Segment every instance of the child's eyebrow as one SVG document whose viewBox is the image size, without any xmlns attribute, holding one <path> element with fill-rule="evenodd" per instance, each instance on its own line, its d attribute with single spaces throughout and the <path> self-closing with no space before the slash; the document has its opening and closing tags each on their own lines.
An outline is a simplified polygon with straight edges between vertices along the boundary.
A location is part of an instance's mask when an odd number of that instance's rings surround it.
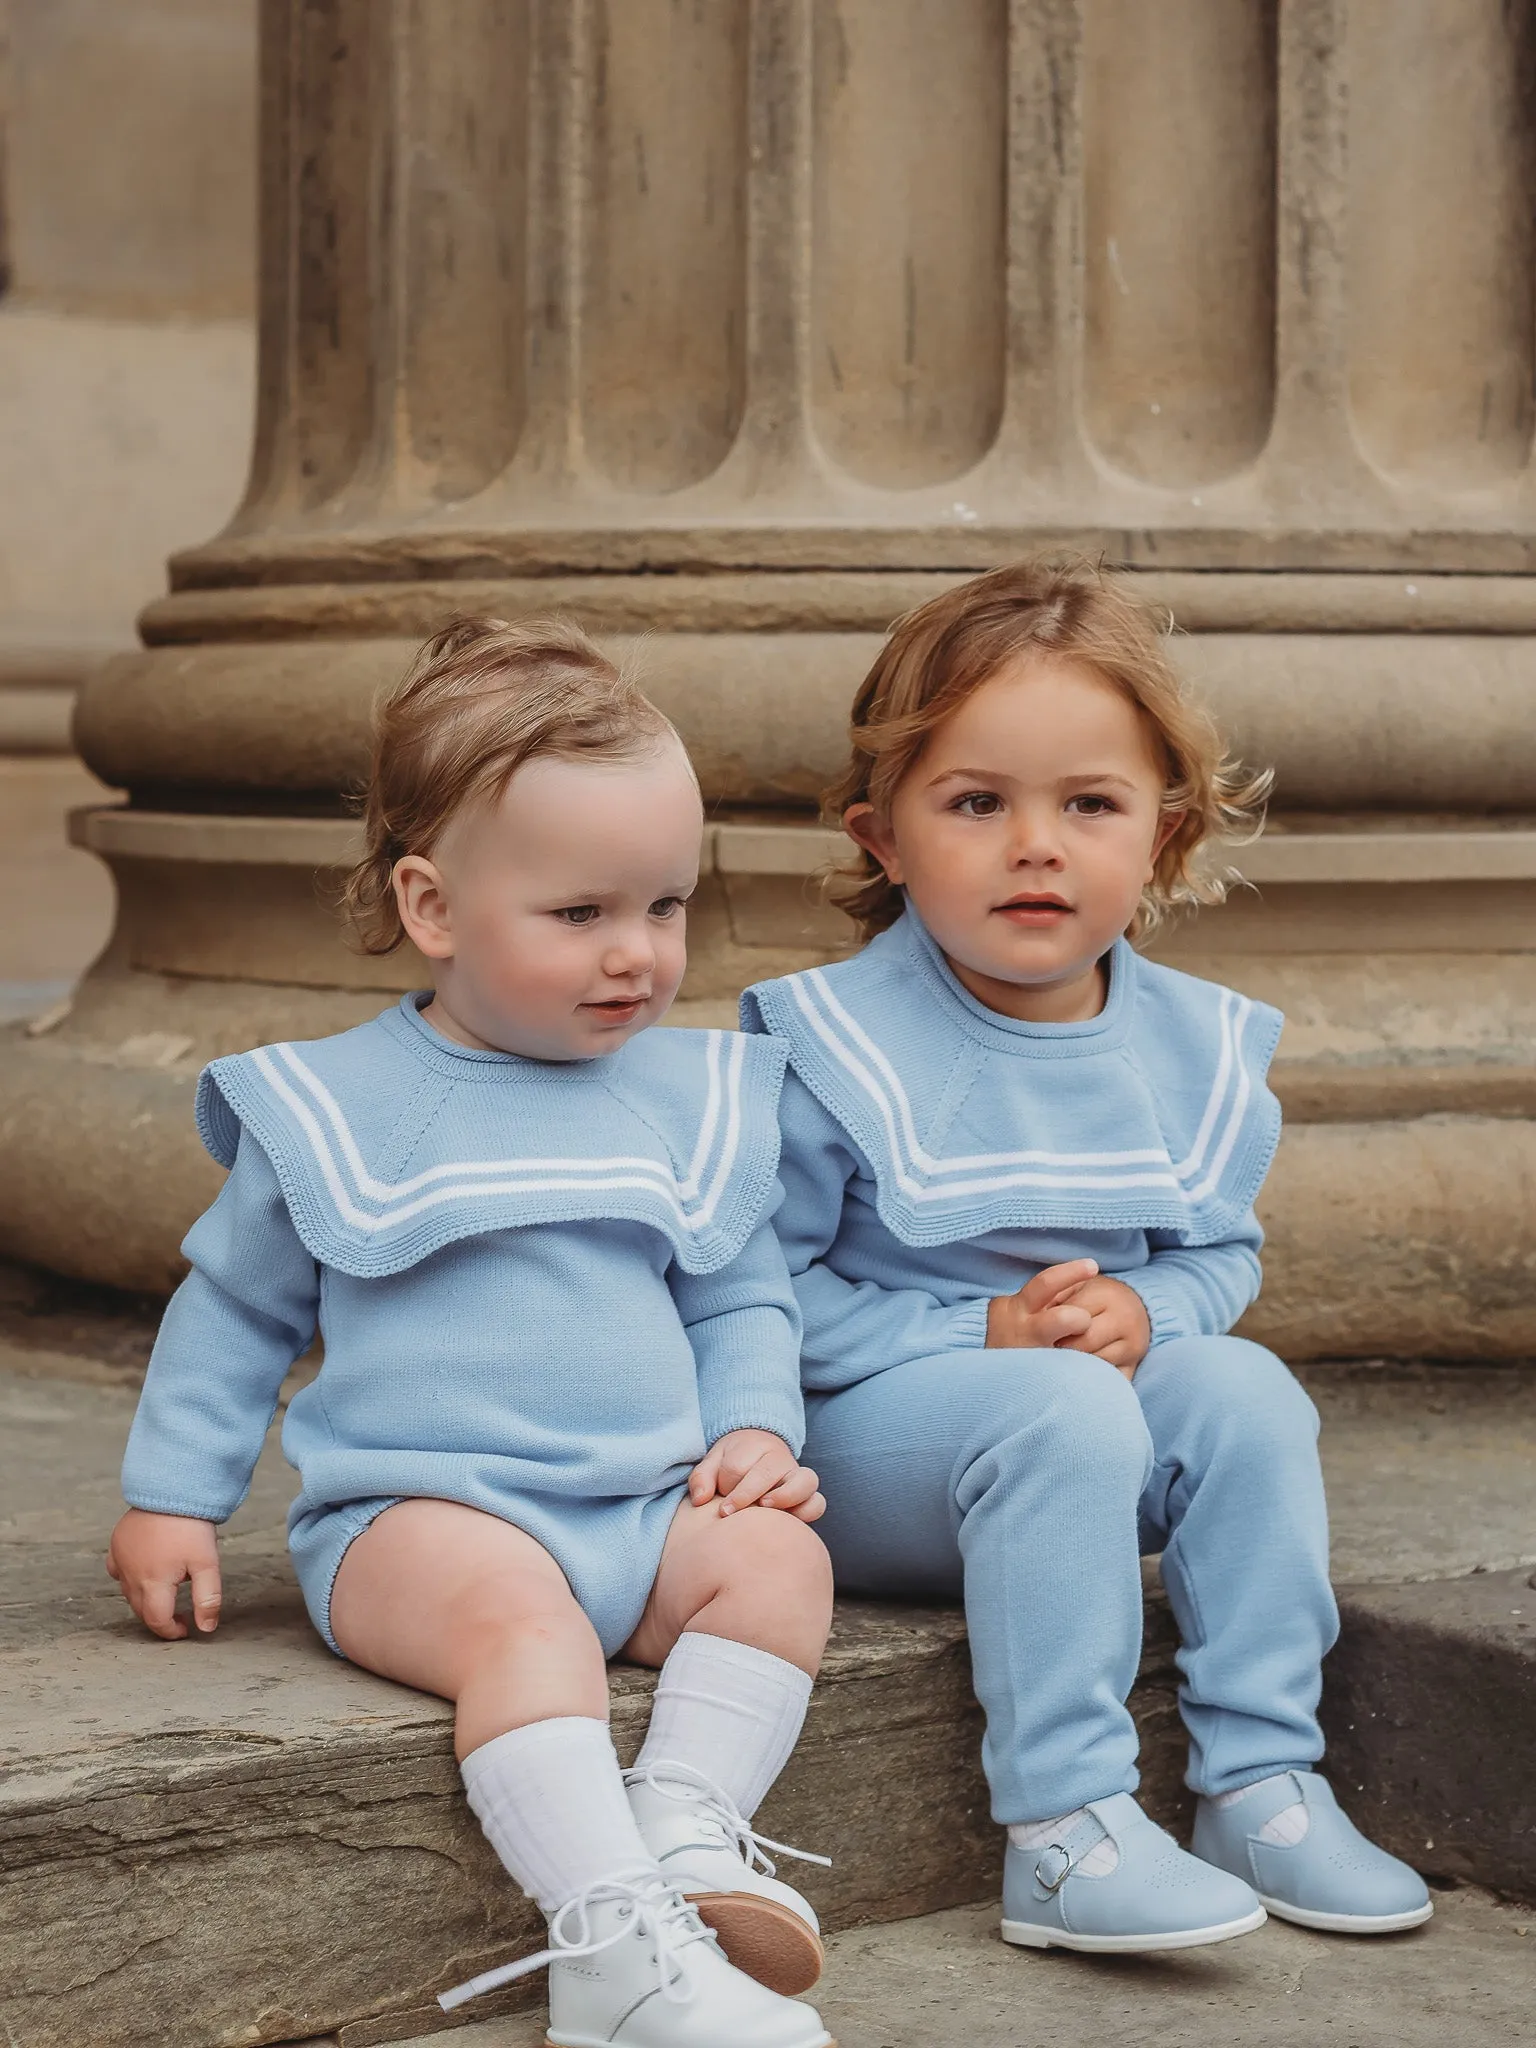
<svg viewBox="0 0 1536 2048">
<path fill-rule="evenodd" d="M 953 778 L 991 784 L 1016 782 L 1018 778 L 996 768 L 985 769 L 961 766 L 947 768 L 932 778 L 928 786 L 933 788 Z M 1090 770 L 1059 778 L 1059 786 L 1070 787 L 1091 784 L 1109 784 L 1134 792 L 1138 786 L 1133 780 L 1115 771 L 1107 770 Z"/>
</svg>

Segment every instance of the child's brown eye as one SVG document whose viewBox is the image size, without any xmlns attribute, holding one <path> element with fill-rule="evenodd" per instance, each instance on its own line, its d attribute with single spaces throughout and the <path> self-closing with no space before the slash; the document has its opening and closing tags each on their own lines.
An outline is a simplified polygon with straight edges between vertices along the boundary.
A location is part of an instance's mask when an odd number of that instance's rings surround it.
<svg viewBox="0 0 1536 2048">
<path fill-rule="evenodd" d="M 1001 807 L 1000 799 L 993 793 L 978 791 L 967 793 L 958 799 L 953 807 L 966 815 L 979 818 L 996 815 Z"/>
<path fill-rule="evenodd" d="M 589 904 L 562 908 L 553 913 L 556 917 L 570 925 L 580 928 L 590 924 L 599 914 L 599 906 Z"/>
</svg>

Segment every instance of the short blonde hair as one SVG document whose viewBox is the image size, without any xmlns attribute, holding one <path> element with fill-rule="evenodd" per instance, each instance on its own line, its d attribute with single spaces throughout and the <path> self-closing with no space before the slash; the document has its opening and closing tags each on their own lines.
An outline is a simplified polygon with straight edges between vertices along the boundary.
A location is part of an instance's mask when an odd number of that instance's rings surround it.
<svg viewBox="0 0 1536 2048">
<path fill-rule="evenodd" d="M 1009 565 L 946 592 L 897 620 L 853 702 L 850 762 L 822 799 L 826 823 L 840 824 L 849 807 L 866 802 L 886 818 L 896 790 L 935 730 L 1006 663 L 1032 650 L 1081 662 L 1115 686 L 1138 708 L 1165 762 L 1162 814 L 1179 818 L 1160 854 L 1131 929 L 1132 938 L 1146 937 L 1172 909 L 1223 900 L 1231 876 L 1202 866 L 1196 858 L 1209 843 L 1244 844 L 1260 831 L 1273 774 L 1249 772 L 1229 757 L 1214 721 L 1192 696 L 1167 657 L 1172 618 L 1107 579 L 1100 568 L 1086 561 L 1039 559 Z M 856 922 L 862 943 L 896 921 L 904 896 L 866 849 L 855 864 L 828 877 L 828 896 Z"/>
<path fill-rule="evenodd" d="M 370 954 L 388 955 L 405 940 L 392 881 L 396 863 L 409 853 L 429 856 L 451 819 L 467 806 L 495 804 L 519 766 L 539 756 L 617 760 L 644 754 L 674 729 L 585 632 L 569 621 L 548 616 L 511 623 L 488 617 L 459 617 L 428 639 L 405 676 L 376 710 L 371 774 L 360 802 L 365 849 L 341 887 L 341 908 L 357 947 Z"/>
</svg>

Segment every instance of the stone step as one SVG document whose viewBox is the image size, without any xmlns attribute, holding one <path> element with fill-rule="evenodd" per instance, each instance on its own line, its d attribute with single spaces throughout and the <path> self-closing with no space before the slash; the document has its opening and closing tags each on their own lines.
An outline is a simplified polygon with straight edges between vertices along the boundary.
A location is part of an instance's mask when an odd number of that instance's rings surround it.
<svg viewBox="0 0 1536 2048">
<path fill-rule="evenodd" d="M 1536 2038 L 1531 1993 L 1536 1957 L 1536 1914 L 1467 1888 L 1438 1896 L 1435 1920 L 1419 1931 L 1388 1941 L 1348 1942 L 1274 1921 L 1247 1939 L 1171 1957 L 1088 1958 L 1011 1950 L 997 1938 L 997 1908 L 991 1902 L 833 1936 L 814 2002 L 842 2048 L 1046 2048 L 1046 2044 L 1106 2043 L 1126 2038 L 1132 2013 L 1136 2048 L 1321 2048 L 1504 2048 Z M 543 2048 L 542 2011 L 509 2018 L 472 2024 L 454 2036 L 455 2048 Z M 346 2035 L 332 2035 L 308 2048 L 348 2048 Z"/>
<path fill-rule="evenodd" d="M 226 1535 L 227 1622 L 213 1640 L 161 1645 L 140 1632 L 100 1570 L 143 1335 L 132 1316 L 46 1310 L 10 1314 L 0 1385 L 0 2020 L 27 2048 L 186 2048 L 334 2035 L 348 2048 L 428 2031 L 434 1993 L 535 1935 L 533 1914 L 514 1899 L 462 1806 L 444 1706 L 338 1664 L 312 1637 L 288 1574 L 281 1539 L 289 1476 L 269 1445 L 249 1501 Z M 1515 1794 L 1529 1801 L 1532 1670 L 1524 1586 L 1536 1561 L 1527 1479 L 1536 1438 L 1536 1378 L 1513 1368 L 1354 1368 L 1308 1374 L 1322 1408 L 1349 1629 L 1333 1664 L 1329 1698 L 1339 1784 L 1399 1849 L 1427 1867 L 1536 1895 L 1536 1867 Z M 962 1623 L 956 1612 L 844 1606 L 804 1741 L 763 1818 L 777 1836 L 836 1854 L 832 1871 L 808 1870 L 807 1887 L 832 1927 L 900 1918 L 990 1895 L 1000 1847 L 986 1814 Z M 1176 1822 L 1182 1761 L 1169 1618 L 1153 1600 L 1137 1701 L 1152 1809 Z M 616 1669 L 613 1718 L 621 1750 L 638 1744 L 651 1678 Z"/>
</svg>

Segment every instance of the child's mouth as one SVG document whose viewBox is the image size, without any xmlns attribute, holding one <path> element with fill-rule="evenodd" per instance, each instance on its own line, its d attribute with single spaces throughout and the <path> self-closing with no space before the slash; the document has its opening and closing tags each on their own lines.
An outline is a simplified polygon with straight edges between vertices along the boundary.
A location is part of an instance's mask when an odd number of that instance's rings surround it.
<svg viewBox="0 0 1536 2048">
<path fill-rule="evenodd" d="M 649 1000 L 649 996 L 635 996 L 629 998 L 605 1000 L 587 1003 L 580 1007 L 605 1021 L 627 1022 L 642 1009 Z"/>
<path fill-rule="evenodd" d="M 1016 924 L 1028 927 L 1050 926 L 1073 914 L 1072 907 L 1060 899 L 1049 896 L 1035 897 L 1019 897 L 997 907 L 997 912 Z"/>
</svg>

